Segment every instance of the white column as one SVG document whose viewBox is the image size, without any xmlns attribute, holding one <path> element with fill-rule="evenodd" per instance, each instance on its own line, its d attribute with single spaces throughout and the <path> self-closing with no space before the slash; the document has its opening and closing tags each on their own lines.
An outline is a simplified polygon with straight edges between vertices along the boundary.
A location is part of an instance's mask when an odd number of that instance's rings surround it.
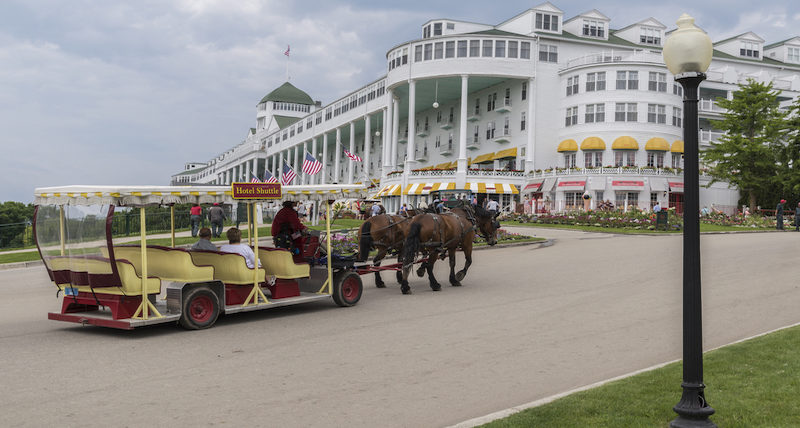
<svg viewBox="0 0 800 428">
<path fill-rule="evenodd" d="M 320 180 L 320 184 L 326 184 L 327 180 L 328 168 L 327 160 L 328 156 L 328 135 L 326 131 L 323 135 L 322 156 L 321 160 L 323 167 L 320 173 L 321 175 Z"/>
<path fill-rule="evenodd" d="M 294 151 L 295 159 L 293 168 L 297 176 L 295 184 L 302 184 L 302 172 L 300 169 L 300 157 L 301 147 L 299 144 L 294 147 Z"/>
<path fill-rule="evenodd" d="M 320 161 L 324 161 L 324 159 L 320 160 L 319 155 L 317 151 L 317 137 L 313 137 L 312 140 L 312 144 L 311 153 L 314 158 Z M 307 184 L 316 184 L 316 175 L 311 175 L 313 176 L 309 176 L 309 183 Z"/>
<path fill-rule="evenodd" d="M 278 168 L 279 158 L 277 154 L 272 155 L 271 171 L 272 175 L 276 178 L 278 178 L 279 171 Z"/>
<path fill-rule="evenodd" d="M 416 166 L 415 153 L 415 142 L 416 130 L 415 125 L 416 121 L 415 116 L 416 88 L 416 81 L 412 79 L 413 80 L 409 80 L 408 111 L 408 134 L 406 159 L 404 163 L 404 172 L 402 180 L 402 188 L 405 189 L 408 184 L 408 180 L 411 170 Z M 400 203 L 407 203 L 407 195 L 401 195 Z"/>
<path fill-rule="evenodd" d="M 253 159 L 253 164 L 251 170 L 252 174 L 256 176 L 258 176 L 258 162 L 259 158 L 257 157 Z M 249 181 L 250 181 L 250 179 L 246 180 Z M 251 178 L 253 177 L 248 177 Z"/>
<path fill-rule="evenodd" d="M 341 148 L 341 128 L 336 128 L 335 146 L 334 151 L 335 155 L 333 179 L 334 183 L 340 184 L 340 165 L 342 149 Z"/>
<path fill-rule="evenodd" d="M 351 154 L 355 154 L 355 122 L 350 122 L 349 150 Z M 354 175 L 354 171 L 356 166 L 356 162 L 352 160 L 349 160 L 348 165 L 348 171 L 347 184 L 353 184 Z"/>
<path fill-rule="evenodd" d="M 391 143 L 390 134 L 390 129 L 389 123 L 388 108 L 384 107 L 382 111 L 382 133 L 379 140 L 379 143 L 381 147 L 381 178 L 385 178 L 390 171 L 388 168 L 388 154 L 390 151 L 390 144 L 386 144 L 387 139 Z M 391 97 L 390 99 L 389 105 L 391 105 Z"/>
<path fill-rule="evenodd" d="M 242 181 L 250 182 L 250 163 L 249 161 L 245 161 L 244 166 L 244 173 L 245 177 Z"/>
<path fill-rule="evenodd" d="M 370 157 L 371 151 L 370 144 L 372 140 L 371 123 L 371 119 L 368 113 L 365 117 L 364 146 L 363 168 L 364 184 L 367 185 L 371 184 L 370 165 Z"/>
<path fill-rule="evenodd" d="M 397 166 L 398 155 L 399 125 L 399 100 L 393 99 L 392 103 L 394 107 L 393 109 L 392 128 L 391 153 L 391 160 L 390 165 L 392 170 L 396 170 Z"/>
<path fill-rule="evenodd" d="M 394 113 L 395 109 L 394 100 L 394 94 L 393 90 L 387 90 L 388 102 L 385 110 L 384 121 L 384 131 L 385 151 L 383 161 L 383 165 L 384 177 L 388 175 L 388 173 L 392 171 L 392 166 L 393 164 L 392 157 L 395 132 L 393 132 L 394 126 Z"/>
<path fill-rule="evenodd" d="M 282 153 L 280 154 L 279 155 L 279 160 L 278 165 L 279 163 L 278 170 L 278 174 L 276 177 L 282 184 L 283 172 L 283 157 Z"/>
<path fill-rule="evenodd" d="M 468 133 L 467 126 L 468 104 L 468 75 L 461 75 L 461 93 L 460 106 L 459 129 L 459 148 L 457 161 L 456 182 L 456 188 L 465 188 L 466 182 L 467 166 L 467 143 Z"/>
<path fill-rule="evenodd" d="M 531 171 L 535 170 L 534 164 L 535 158 L 535 110 L 535 96 L 537 95 L 534 91 L 535 78 L 529 78 L 527 85 L 528 85 L 527 94 L 528 107 L 526 117 L 526 124 L 527 140 L 524 170 L 526 174 Z"/>
</svg>

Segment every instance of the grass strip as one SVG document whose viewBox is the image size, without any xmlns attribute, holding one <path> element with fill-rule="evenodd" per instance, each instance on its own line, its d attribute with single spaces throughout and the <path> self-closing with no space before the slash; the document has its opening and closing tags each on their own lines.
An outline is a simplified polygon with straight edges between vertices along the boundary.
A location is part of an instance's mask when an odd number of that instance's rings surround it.
<svg viewBox="0 0 800 428">
<path fill-rule="evenodd" d="M 797 427 L 800 422 L 800 376 L 800 353 L 796 352 L 800 345 L 800 327 L 794 327 L 705 353 L 704 360 L 705 395 L 709 403 L 717 412 L 710 419 L 720 427 Z M 671 409 L 681 398 L 682 364 L 678 362 L 589 390 L 576 393 L 547 404 L 483 425 L 490 428 L 525 427 L 665 427 L 677 416 Z"/>
</svg>

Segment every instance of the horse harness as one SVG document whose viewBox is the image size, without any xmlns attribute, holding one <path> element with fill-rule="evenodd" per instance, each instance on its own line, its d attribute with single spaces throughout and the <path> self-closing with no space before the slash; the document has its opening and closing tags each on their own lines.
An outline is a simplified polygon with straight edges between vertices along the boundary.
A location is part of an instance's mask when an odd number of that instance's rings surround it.
<svg viewBox="0 0 800 428">
<path fill-rule="evenodd" d="M 374 246 L 380 245 L 386 248 L 387 251 L 395 250 L 399 248 L 405 243 L 401 241 L 398 245 L 395 238 L 396 230 L 395 226 L 397 226 L 402 222 L 407 222 L 410 218 L 406 217 L 401 220 L 401 222 L 395 222 L 395 221 L 392 215 L 386 215 L 389 225 L 383 228 L 376 230 L 379 231 L 387 229 L 389 230 L 390 244 L 392 245 L 388 245 L 382 241 L 373 241 Z"/>
<path fill-rule="evenodd" d="M 474 218 L 467 212 L 468 217 L 467 218 L 471 223 L 470 227 L 465 228 L 463 219 L 454 212 L 449 212 L 441 214 L 430 214 L 439 232 L 439 238 L 438 242 L 433 242 L 433 236 L 423 245 L 427 247 L 437 247 L 438 245 L 440 251 L 447 249 L 450 244 L 457 241 L 463 241 L 464 237 L 471 231 L 477 231 Z M 460 236 L 455 237 L 444 243 L 444 232 L 441 224 L 442 218 L 440 217 L 445 216 L 451 216 L 458 220 L 460 231 Z"/>
</svg>

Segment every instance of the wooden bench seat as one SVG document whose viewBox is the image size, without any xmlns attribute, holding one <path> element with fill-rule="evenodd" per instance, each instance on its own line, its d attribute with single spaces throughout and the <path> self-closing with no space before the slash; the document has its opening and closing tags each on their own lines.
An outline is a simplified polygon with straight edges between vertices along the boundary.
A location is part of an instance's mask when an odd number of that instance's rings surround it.
<svg viewBox="0 0 800 428">
<path fill-rule="evenodd" d="M 244 285 L 253 284 L 253 269 L 247 267 L 245 257 L 239 254 L 197 250 L 188 251 L 193 262 L 197 265 L 213 266 L 213 279 L 221 281 L 226 284 Z M 257 278 L 259 283 L 264 282 L 266 277 L 266 271 L 262 268 L 258 268 Z"/>
<path fill-rule="evenodd" d="M 279 279 L 291 279 L 306 278 L 310 276 L 310 265 L 307 263 L 295 263 L 292 254 L 287 249 L 279 248 L 263 247 L 259 246 L 259 251 L 258 256 L 264 269 L 266 270 L 267 275 L 273 275 Z"/>
<path fill-rule="evenodd" d="M 113 273 L 110 260 L 103 257 L 90 256 L 82 257 L 57 256 L 48 258 L 47 263 L 53 274 L 55 283 L 62 289 L 67 286 L 77 289 L 81 292 L 104 294 L 136 296 L 142 294 L 142 278 L 136 271 L 132 263 L 123 259 L 116 259 L 116 264 L 122 286 L 108 286 L 109 278 Z M 160 279 L 149 275 L 146 282 L 147 294 L 160 294 Z"/>
<path fill-rule="evenodd" d="M 214 268 L 209 265 L 198 265 L 192 259 L 188 250 L 158 246 L 147 246 L 148 276 L 154 276 L 166 281 L 183 282 L 187 283 L 212 281 L 214 277 Z M 136 270 L 137 274 L 141 275 L 141 251 L 139 245 L 133 246 L 114 246 L 115 258 L 125 259 L 131 262 Z M 107 248 L 100 249 L 107 257 Z"/>
</svg>

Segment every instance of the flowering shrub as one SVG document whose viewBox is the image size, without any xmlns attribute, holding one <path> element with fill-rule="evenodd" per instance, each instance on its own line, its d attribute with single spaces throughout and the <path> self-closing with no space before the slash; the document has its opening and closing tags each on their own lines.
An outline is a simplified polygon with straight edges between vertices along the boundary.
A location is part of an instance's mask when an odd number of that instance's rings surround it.
<svg viewBox="0 0 800 428">
<path fill-rule="evenodd" d="M 631 229 L 643 229 L 654 230 L 656 225 L 656 217 L 655 213 L 636 210 L 631 210 L 627 213 L 608 209 L 586 212 L 580 211 L 568 213 L 554 214 L 527 214 L 505 213 L 497 217 L 501 221 L 514 221 L 522 223 L 556 224 Z M 768 228 L 776 226 L 774 218 L 759 216 L 744 216 L 740 214 L 729 216 L 719 211 L 700 218 L 701 223 L 748 228 Z M 684 216 L 676 214 L 674 208 L 669 208 L 668 213 L 668 222 L 672 230 L 681 230 Z M 792 220 L 783 219 L 787 222 Z"/>
<path fill-rule="evenodd" d="M 358 250 L 357 231 L 353 231 L 345 234 L 337 233 L 332 234 L 331 247 L 333 253 L 339 255 L 350 255 L 356 253 Z"/>
</svg>

